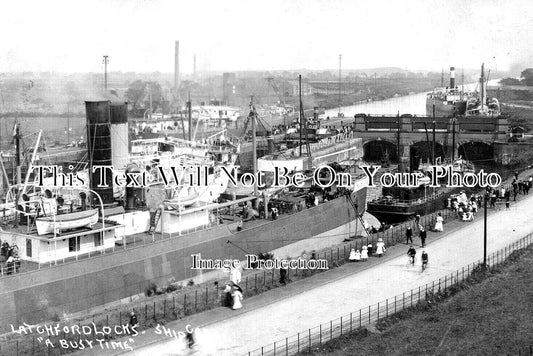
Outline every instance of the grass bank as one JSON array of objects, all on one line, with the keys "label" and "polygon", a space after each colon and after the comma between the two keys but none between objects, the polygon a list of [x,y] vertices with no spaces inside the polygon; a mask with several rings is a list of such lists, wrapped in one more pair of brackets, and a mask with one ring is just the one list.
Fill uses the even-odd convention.
[{"label": "grass bank", "polygon": [[502,355],[529,355],[532,349],[533,337],[533,245],[524,250],[516,251],[500,266],[490,270],[479,270],[466,282],[430,297],[417,305],[381,320],[373,327],[360,330],[333,340],[302,354],[319,356],[362,355]]}]

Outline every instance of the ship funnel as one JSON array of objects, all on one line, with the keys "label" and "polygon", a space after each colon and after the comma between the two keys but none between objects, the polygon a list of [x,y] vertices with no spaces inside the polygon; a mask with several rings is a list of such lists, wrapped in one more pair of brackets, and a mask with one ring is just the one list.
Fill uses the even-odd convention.
[{"label": "ship funnel", "polygon": [[[112,160],[111,130],[110,109],[110,102],[106,101],[100,101],[98,102],[85,102],[86,106],[87,130],[87,144],[89,160],[89,166],[90,188],[100,196],[104,205],[110,205],[114,203],[112,175],[107,172],[104,183],[100,181],[100,172],[92,170],[94,166],[112,166]],[[99,200],[95,197],[92,198],[95,205],[99,205]]]},{"label": "ship funnel", "polygon": [[455,87],[455,67],[450,67],[450,89],[454,89]]}]

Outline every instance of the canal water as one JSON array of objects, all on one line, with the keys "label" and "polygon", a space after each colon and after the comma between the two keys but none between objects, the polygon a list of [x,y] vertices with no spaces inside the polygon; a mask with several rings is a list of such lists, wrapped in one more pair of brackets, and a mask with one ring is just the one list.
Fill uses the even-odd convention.
[{"label": "canal water", "polygon": [[[340,112],[347,118],[353,118],[354,115],[360,113],[374,115],[387,115],[408,114],[420,116],[426,115],[426,92],[396,97],[384,100],[360,103],[351,106],[341,107]],[[333,117],[337,117],[340,108],[331,109],[325,111],[325,116]],[[479,83],[470,83],[464,85],[464,91],[475,91]],[[498,86],[500,78],[488,81],[488,86]]]}]

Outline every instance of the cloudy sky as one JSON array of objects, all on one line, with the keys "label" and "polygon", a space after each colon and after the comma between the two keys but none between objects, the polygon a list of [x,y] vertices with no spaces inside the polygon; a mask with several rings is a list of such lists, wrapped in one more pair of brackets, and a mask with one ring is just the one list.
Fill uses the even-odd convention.
[{"label": "cloudy sky", "polygon": [[182,74],[193,72],[193,54],[197,55],[197,70],[312,69],[338,68],[338,54],[343,54],[343,68],[365,68],[391,66],[412,69],[439,70],[450,66],[476,68],[484,61],[489,68],[507,69],[514,64],[533,66],[533,3],[529,0],[447,0],[443,1],[387,0],[167,0],[65,0],[0,0],[1,22],[0,72],[24,71],[97,72],[102,71],[102,55],[109,55],[109,71],[173,72],[174,41],[180,40]]}]

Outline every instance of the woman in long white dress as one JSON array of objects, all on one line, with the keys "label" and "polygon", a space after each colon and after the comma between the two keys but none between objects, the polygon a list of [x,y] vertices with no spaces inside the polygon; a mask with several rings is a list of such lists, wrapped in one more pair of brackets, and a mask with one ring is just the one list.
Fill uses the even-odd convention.
[{"label": "woman in long white dress", "polygon": [[385,250],[385,245],[382,239],[380,237],[376,245],[376,254],[380,257],[384,254]]},{"label": "woman in long white dress", "polygon": [[354,248],[352,248],[350,252],[349,259],[349,261],[354,262],[356,259],[356,253]]},{"label": "woman in long white dress", "polygon": [[436,219],[436,223],[434,229],[435,231],[442,232],[443,230],[443,219],[440,212],[438,215]]},{"label": "woman in long white dress", "polygon": [[234,287],[232,294],[233,300],[233,305],[232,309],[234,309],[234,310],[242,308],[242,302],[241,304],[243,297],[241,292],[238,288]]}]

